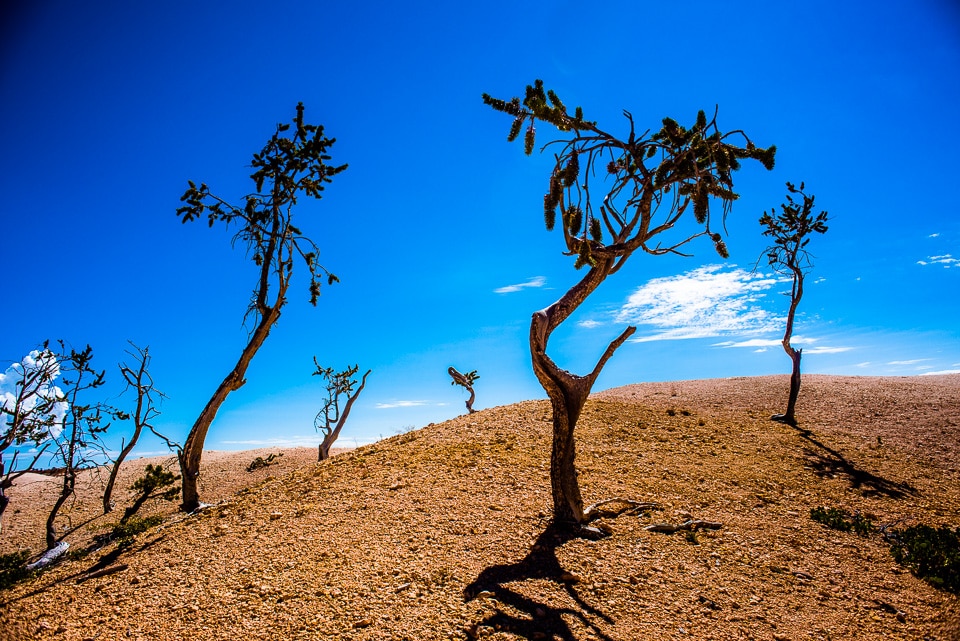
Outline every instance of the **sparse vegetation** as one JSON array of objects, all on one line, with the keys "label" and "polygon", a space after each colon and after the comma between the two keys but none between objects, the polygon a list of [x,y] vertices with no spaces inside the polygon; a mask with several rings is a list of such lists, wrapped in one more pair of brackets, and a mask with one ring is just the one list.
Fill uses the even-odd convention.
[{"label": "sparse vegetation", "polygon": [[895,532],[891,537],[891,553],[897,562],[909,568],[917,577],[925,580],[936,587],[960,595],[960,529],[943,526],[936,528],[925,525],[917,525]]},{"label": "sparse vegetation", "polygon": [[111,530],[110,539],[117,541],[117,548],[125,548],[132,545],[136,536],[162,523],[165,518],[161,515],[153,515],[145,517],[132,516],[121,521]]},{"label": "sparse vegetation", "polygon": [[131,519],[148,500],[154,499],[170,501],[175,500],[179,494],[180,488],[173,485],[180,477],[165,469],[160,465],[147,464],[144,475],[135,481],[131,488],[137,493],[134,503],[125,510],[121,523],[124,523]]},{"label": "sparse vegetation", "polygon": [[0,590],[4,590],[9,588],[15,584],[32,576],[34,572],[26,568],[27,562],[29,555],[29,551],[19,551],[17,552],[0,555]]},{"label": "sparse vegetation", "polygon": [[835,530],[855,533],[862,536],[866,536],[873,533],[876,529],[870,520],[858,512],[852,514],[842,508],[833,508],[818,507],[811,509],[810,518]]}]

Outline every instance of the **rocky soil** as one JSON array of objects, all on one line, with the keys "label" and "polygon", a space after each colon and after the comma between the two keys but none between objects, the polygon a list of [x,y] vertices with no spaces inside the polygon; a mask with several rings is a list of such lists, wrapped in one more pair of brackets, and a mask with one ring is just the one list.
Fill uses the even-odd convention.
[{"label": "rocky soil", "polygon": [[[799,430],[768,420],[785,403],[787,376],[634,385],[601,392],[589,400],[578,427],[578,465],[584,497],[589,502],[618,497],[654,502],[656,509],[599,520],[613,535],[599,540],[571,537],[550,527],[549,459],[550,415],[546,400],[489,409],[350,451],[318,464],[313,450],[286,450],[278,465],[247,473],[250,460],[277,450],[210,455],[205,460],[202,497],[217,504],[195,516],[179,515],[172,504],[158,503],[148,509],[167,518],[120,550],[114,542],[83,555],[99,534],[109,531],[119,515],[98,518],[95,479],[70,512],[73,558],[0,594],[0,637],[11,639],[340,639],[377,640],[488,639],[630,640],[642,639],[959,639],[960,598],[932,587],[895,563],[883,538],[831,530],[809,518],[812,507],[838,507],[867,516],[875,525],[960,525],[960,377],[858,378],[807,375],[799,398]],[[11,489],[0,552],[42,547],[42,524],[51,499],[49,480],[35,479]],[[654,523],[679,524],[693,518],[723,524],[719,529],[665,534],[644,529]],[[127,487],[145,461],[128,469]]]}]

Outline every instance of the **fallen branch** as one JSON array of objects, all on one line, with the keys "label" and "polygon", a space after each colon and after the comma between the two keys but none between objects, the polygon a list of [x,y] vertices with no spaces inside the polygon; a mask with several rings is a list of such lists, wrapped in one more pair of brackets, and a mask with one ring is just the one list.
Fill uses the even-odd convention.
[{"label": "fallen branch", "polygon": [[[588,520],[596,518],[602,515],[615,517],[625,513],[634,513],[659,507],[656,503],[648,502],[642,502],[621,498],[614,498],[598,502],[587,507],[584,511],[584,517]],[[614,503],[624,504],[622,508],[617,510],[600,509]]]},{"label": "fallen branch", "polygon": [[710,529],[715,530],[723,527],[721,523],[702,520],[692,520],[692,519],[678,525],[674,525],[666,523],[659,523],[646,526],[645,530],[653,532],[669,533],[671,534],[680,531],[695,531],[699,529]]},{"label": "fallen branch", "polygon": [[43,568],[53,563],[67,552],[70,546],[69,542],[61,541],[60,543],[45,552],[37,561],[27,565],[26,569],[31,570],[35,570]]},{"label": "fallen branch", "polygon": [[78,584],[90,579],[101,577],[116,573],[127,569],[129,565],[123,564],[118,564],[113,566],[107,567],[84,575],[78,578],[75,582]]}]

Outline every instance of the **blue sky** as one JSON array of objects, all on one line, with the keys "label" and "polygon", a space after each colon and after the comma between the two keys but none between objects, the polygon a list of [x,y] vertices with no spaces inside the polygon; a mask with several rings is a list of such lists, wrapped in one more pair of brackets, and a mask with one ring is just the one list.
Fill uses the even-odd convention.
[{"label": "blue sky", "polygon": [[526,338],[530,314],[553,301],[578,279],[559,234],[542,228],[542,198],[551,164],[545,156],[524,157],[520,144],[507,144],[508,119],[481,104],[482,92],[509,99],[538,77],[609,131],[626,131],[621,110],[630,109],[640,129],[657,128],[665,115],[690,124],[699,109],[718,109],[721,129],[744,129],[757,144],[779,146],[775,171],[747,165],[735,178],[740,197],[727,221],[729,260],[719,259],[709,242],[691,245],[693,257],[635,255],[550,341],[553,358],[572,371],[585,373],[627,322],[639,330],[608,364],[595,390],[636,382],[787,373],[790,365],[778,344],[786,311],[785,285],[755,265],[765,245],[757,219],[784,199],[785,181],[803,182],[832,217],[829,231],[810,245],[816,257],[796,330],[807,374],[904,375],[960,370],[960,224],[954,194],[956,149],[960,148],[960,10],[949,0],[882,1],[837,3],[698,2],[506,3],[98,2],[4,3],[0,20],[0,201],[5,312],[0,319],[0,364],[17,360],[46,338],[93,345],[98,364],[113,381],[106,399],[123,406],[116,365],[130,341],[150,347],[156,384],[167,396],[157,426],[181,441],[247,338],[242,322],[255,271],[224,229],[181,224],[175,213],[188,179],[209,184],[213,192],[236,201],[251,189],[249,159],[302,100],[307,119],[337,138],[333,161],[350,163],[319,202],[300,206],[301,228],[321,246],[321,262],[342,279],[310,307],[305,283],[296,283],[279,324],[249,369],[246,386],[227,399],[207,439],[208,450],[319,442],[312,425],[323,391],[311,363],[373,370],[340,442],[362,442],[461,414],[466,393],[450,385],[446,367],[479,371],[476,408],[545,397],[530,369]]}]

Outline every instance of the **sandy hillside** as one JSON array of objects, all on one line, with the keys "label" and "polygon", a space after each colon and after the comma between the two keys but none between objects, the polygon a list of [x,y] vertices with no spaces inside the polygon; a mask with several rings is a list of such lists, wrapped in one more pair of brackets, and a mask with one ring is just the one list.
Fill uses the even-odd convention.
[{"label": "sandy hillside", "polygon": [[[801,430],[768,421],[784,402],[787,376],[636,385],[602,392],[588,402],[578,427],[578,467],[586,501],[620,497],[656,502],[651,512],[601,519],[613,535],[597,541],[570,537],[549,528],[549,404],[541,400],[494,408],[366,446],[317,465],[313,449],[285,451],[280,464],[251,473],[244,470],[254,457],[278,450],[212,455],[205,460],[202,497],[218,504],[196,516],[176,515],[169,504],[150,506],[169,518],[121,551],[111,543],[0,594],[0,636],[29,639],[492,639],[632,640],[637,639],[959,639],[960,599],[928,585],[894,562],[883,539],[830,530],[809,518],[811,507],[840,507],[866,515],[876,524],[960,526],[960,375],[904,378],[805,377],[798,410]],[[0,551],[41,546],[45,483],[13,488]],[[721,523],[721,529],[669,535],[643,529],[654,523],[678,524],[691,517]],[[83,550],[117,518],[103,517],[82,525],[67,539]],[[70,512],[75,526],[97,510],[93,491]]]}]

